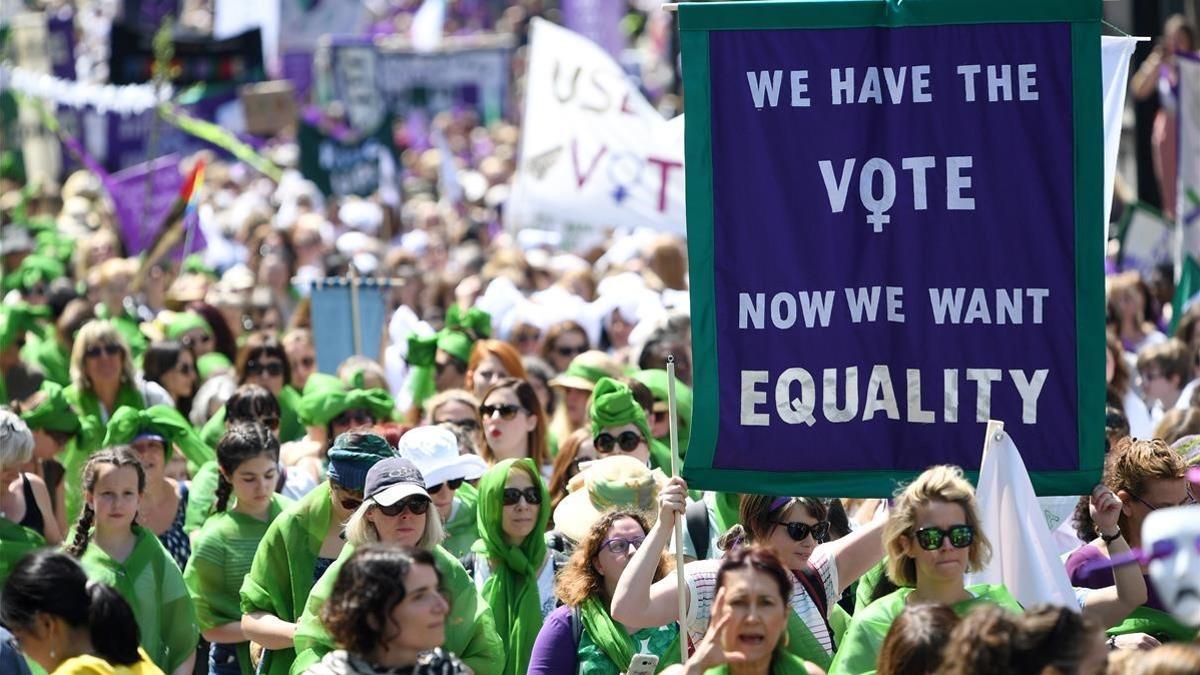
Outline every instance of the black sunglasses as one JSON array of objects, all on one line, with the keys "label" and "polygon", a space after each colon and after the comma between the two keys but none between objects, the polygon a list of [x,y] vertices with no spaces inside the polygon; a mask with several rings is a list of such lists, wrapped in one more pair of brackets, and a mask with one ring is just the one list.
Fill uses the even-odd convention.
[{"label": "black sunglasses", "polygon": [[561,347],[557,347],[553,350],[560,356],[565,357],[572,357],[577,356],[588,350],[585,344],[581,346]]},{"label": "black sunglasses", "polygon": [[70,441],[74,436],[74,434],[70,432],[46,429],[45,431],[57,445],[64,445]]},{"label": "black sunglasses", "polygon": [[305,356],[298,360],[301,366],[307,368],[313,367],[315,364],[315,358],[310,356]]},{"label": "black sunglasses", "polygon": [[928,551],[936,551],[941,547],[946,538],[949,538],[951,545],[955,548],[967,548],[972,544],[974,537],[974,528],[967,524],[959,524],[946,529],[931,527],[922,528],[915,531],[913,536],[920,547]]},{"label": "black sunglasses", "polygon": [[505,488],[503,492],[503,503],[505,506],[516,505],[522,496],[529,505],[537,505],[541,504],[542,500],[541,492],[535,487],[529,487],[524,489],[512,488]]},{"label": "black sunglasses", "polygon": [[400,501],[390,506],[384,506],[376,504],[376,506],[383,515],[390,517],[400,516],[406,509],[415,515],[421,515],[426,513],[431,503],[429,499],[422,497],[411,497]]},{"label": "black sunglasses", "polygon": [[479,429],[479,422],[473,419],[463,419],[459,420],[444,420],[440,423],[450,424],[460,428],[467,432],[472,432]]},{"label": "black sunglasses", "polygon": [[177,364],[175,370],[179,373],[184,376],[188,376],[192,375],[195,371],[193,364],[186,362]]},{"label": "black sunglasses", "polygon": [[510,404],[490,405],[480,405],[480,410],[481,416],[485,419],[491,418],[494,414],[498,412],[503,420],[513,420],[518,413],[524,410],[522,406]]},{"label": "black sunglasses", "polygon": [[120,354],[124,351],[120,345],[112,343],[102,345],[98,345],[87,348],[84,352],[85,358],[97,358],[104,354],[111,356],[115,356]]},{"label": "black sunglasses", "polygon": [[449,489],[453,491],[459,489],[463,484],[465,479],[461,478],[456,478],[437,485],[427,488],[427,492],[432,495],[440,492],[445,487],[449,487]]},{"label": "black sunglasses", "polygon": [[212,337],[206,333],[204,333],[197,337],[185,337],[181,339],[181,344],[186,347],[191,347],[197,344],[206,344],[212,340]]},{"label": "black sunglasses", "polygon": [[642,436],[636,432],[627,430],[614,437],[611,433],[602,433],[594,439],[594,445],[597,451],[601,454],[609,454],[614,452],[614,446],[619,446],[622,451],[627,452],[634,452],[643,440]]},{"label": "black sunglasses", "polygon": [[351,490],[340,485],[334,484],[335,489],[343,496],[339,496],[339,502],[343,509],[350,511],[355,511],[361,506],[363,499],[361,491]]},{"label": "black sunglasses", "polygon": [[281,376],[284,372],[283,364],[279,361],[260,362],[255,360],[246,362],[245,371],[247,375],[255,376],[265,373],[270,376],[274,377]]},{"label": "black sunglasses", "polygon": [[811,525],[801,522],[789,522],[777,521],[775,524],[786,528],[789,537],[795,541],[802,541],[810,535],[819,543],[825,541],[828,534],[830,525],[828,521],[820,521]]},{"label": "black sunglasses", "polygon": [[375,418],[370,412],[363,410],[350,410],[343,413],[334,418],[331,422],[332,425],[355,427],[362,426],[368,426],[375,423]]}]

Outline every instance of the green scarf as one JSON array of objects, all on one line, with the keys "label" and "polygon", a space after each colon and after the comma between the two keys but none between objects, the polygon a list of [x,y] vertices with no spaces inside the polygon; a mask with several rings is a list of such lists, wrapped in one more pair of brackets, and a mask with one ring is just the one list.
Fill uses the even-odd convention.
[{"label": "green scarf", "polygon": [[[626,672],[635,653],[635,646],[631,637],[623,627],[615,623],[601,602],[594,596],[589,596],[578,608],[581,623],[587,636],[612,663],[615,668],[612,673]],[[656,671],[660,671],[670,665],[679,663],[679,633],[676,628],[674,638],[661,655]]]},{"label": "green scarf", "polygon": [[719,532],[723,533],[739,522],[740,514],[740,499],[741,495],[736,493],[714,492],[713,497],[714,508],[716,517],[716,528]]},{"label": "green scarf", "polygon": [[336,417],[348,410],[361,409],[370,411],[378,421],[386,421],[392,419],[395,404],[391,395],[381,389],[359,390],[347,391],[344,384],[336,378],[324,374],[314,373],[306,384],[304,393],[299,402],[298,415],[301,421],[308,426],[325,427]]},{"label": "green scarf", "polygon": [[407,340],[408,348],[406,360],[410,367],[408,379],[414,406],[421,407],[425,401],[436,393],[435,363],[438,346],[438,335],[422,336],[411,334]]},{"label": "green scarf", "polygon": [[2,585],[18,562],[28,553],[47,545],[41,535],[36,532],[0,516],[0,585]]},{"label": "green scarf", "polygon": [[165,405],[155,405],[143,410],[127,407],[119,408],[111,417],[107,426],[107,432],[102,443],[105,447],[130,443],[140,432],[152,432],[162,436],[166,440],[165,447],[166,457],[168,461],[173,453],[173,446],[177,446],[192,466],[189,470],[194,475],[201,465],[216,459],[216,453],[202,441],[194,429],[182,415],[172,407]]},{"label": "green scarf", "polygon": [[1163,641],[1182,642],[1190,642],[1195,640],[1197,636],[1197,630],[1181,623],[1168,613],[1145,606],[1138,606],[1123,622],[1107,630],[1108,635],[1116,636],[1134,633],[1144,633],[1152,635]]},{"label": "green scarf", "polygon": [[[769,671],[770,675],[807,675],[806,661],[782,648],[777,648],[773,656]],[[730,672],[729,665],[725,664],[705,671],[705,675],[728,675]]]},{"label": "green scarf", "polygon": [[[543,624],[537,576],[545,558],[547,549],[544,536],[550,515],[550,502],[548,492],[533,461],[525,458],[503,460],[484,473],[478,484],[477,524],[481,538],[471,549],[495,562],[495,567],[484,585],[482,593],[492,610],[498,635],[508,636],[508,650],[504,671],[504,675],[522,675],[527,670],[534,641]],[[511,470],[521,470],[527,473],[542,496],[537,522],[533,530],[518,547],[508,544],[502,531],[503,491]]]},{"label": "green scarf", "polygon": [[20,335],[27,332],[34,331],[37,327],[37,320],[50,317],[50,313],[48,308],[44,306],[32,306],[22,302],[17,302],[0,306],[0,349],[5,349],[17,342]]},{"label": "green scarf", "polygon": [[28,289],[40,282],[48,283],[55,279],[65,276],[65,269],[61,262],[46,255],[33,254],[26,257],[11,274],[5,275],[3,286],[5,291],[10,291],[16,289]]},{"label": "green scarf", "polygon": [[49,329],[44,337],[36,340],[28,339],[26,345],[21,351],[21,359],[37,364],[45,374],[46,380],[67,387],[70,383],[69,361],[71,352],[60,344],[52,327],[47,325]]},{"label": "green scarf", "polygon": [[[690,387],[677,380],[676,385],[676,402],[678,419],[678,437],[680,457],[685,456],[690,439],[690,424],[692,415],[693,393]],[[648,369],[635,372],[632,377],[645,385],[652,393],[656,401],[665,403],[669,402],[668,393],[668,376],[667,371],[660,369]],[[658,439],[669,444],[669,435]]]},{"label": "green scarf", "polygon": [[41,389],[46,395],[45,400],[33,409],[22,413],[21,417],[32,431],[37,429],[75,434],[79,433],[81,427],[79,418],[71,408],[63,392],[63,387],[53,382],[44,382]]}]

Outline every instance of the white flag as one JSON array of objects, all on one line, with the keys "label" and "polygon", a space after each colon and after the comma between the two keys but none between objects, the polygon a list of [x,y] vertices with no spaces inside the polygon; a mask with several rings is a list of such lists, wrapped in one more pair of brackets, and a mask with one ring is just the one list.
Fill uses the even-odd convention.
[{"label": "white flag", "polygon": [[438,49],[441,44],[444,30],[445,10],[445,0],[424,0],[421,6],[413,16],[411,24],[410,35],[414,48],[418,51],[426,52]]},{"label": "white flag", "polygon": [[1104,144],[1105,157],[1104,170],[1104,217],[1106,241],[1108,233],[1108,224],[1111,212],[1112,201],[1127,82],[1129,61],[1138,40],[1134,37],[1117,37],[1101,36],[1102,83],[1104,100],[1103,106],[1105,139]]},{"label": "white flag", "polygon": [[564,248],[572,249],[584,244],[605,228],[645,227],[684,235],[683,124],[670,124],[650,105],[612,57],[596,44],[560,26],[535,18],[532,24],[519,166],[504,214],[509,229],[536,228],[562,232]]},{"label": "white flag", "polygon": [[986,445],[978,479],[977,498],[983,530],[992,546],[991,560],[985,569],[968,576],[967,584],[1004,584],[1023,607],[1046,603],[1080,610],[1072,587],[1021,457],[1011,438],[999,423],[989,422]]}]

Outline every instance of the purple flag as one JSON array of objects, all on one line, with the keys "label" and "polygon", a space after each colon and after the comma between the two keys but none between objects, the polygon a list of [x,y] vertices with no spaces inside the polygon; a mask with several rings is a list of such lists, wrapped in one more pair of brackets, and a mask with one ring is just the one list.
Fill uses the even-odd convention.
[{"label": "purple flag", "polygon": [[626,3],[609,0],[561,0],[562,21],[565,27],[591,40],[604,49],[615,58],[619,58],[627,43],[621,29],[620,24],[625,12]]},{"label": "purple flag", "polygon": [[[184,177],[180,171],[180,156],[172,154],[128,168],[112,175],[110,187],[117,214],[121,236],[128,255],[133,256],[145,251],[152,243],[162,221],[179,195],[184,183]],[[206,246],[203,236],[197,226],[191,251],[201,250]],[[196,223],[187,223],[187,227],[196,227]]]}]

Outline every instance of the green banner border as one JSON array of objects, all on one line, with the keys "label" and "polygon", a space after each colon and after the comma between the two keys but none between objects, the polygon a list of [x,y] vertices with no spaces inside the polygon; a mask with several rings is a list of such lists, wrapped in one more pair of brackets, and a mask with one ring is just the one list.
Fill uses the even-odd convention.
[{"label": "green banner border", "polygon": [[[719,422],[719,386],[716,341],[713,222],[713,188],[709,30],[730,30],[889,27],[982,23],[1070,22],[1071,31],[1074,170],[1076,313],[1079,471],[1029,472],[1036,492],[1042,495],[1088,494],[1101,475],[1104,449],[1104,364],[1103,207],[1103,137],[1100,47],[1101,0],[997,0],[816,0],[792,2],[765,1],[680,4],[679,19],[684,88],[686,95],[685,154],[689,265],[691,288],[694,396],[691,441],[682,472],[692,487],[720,491],[841,497],[889,497],[898,486],[918,475],[918,471],[769,472],[712,468]],[[980,451],[986,426],[980,424]],[[967,472],[969,479],[976,480],[977,472]]]}]

